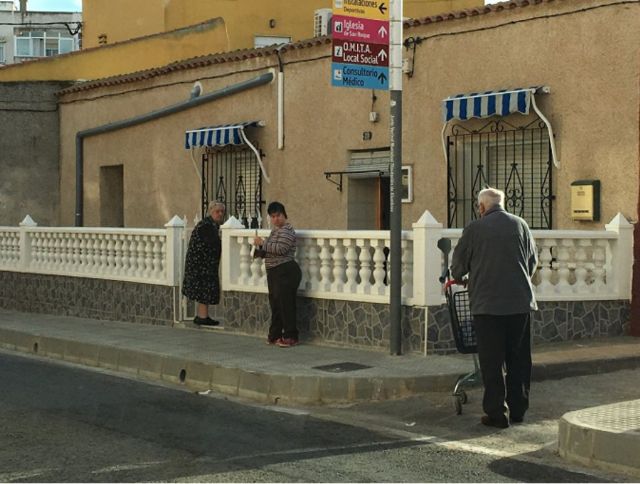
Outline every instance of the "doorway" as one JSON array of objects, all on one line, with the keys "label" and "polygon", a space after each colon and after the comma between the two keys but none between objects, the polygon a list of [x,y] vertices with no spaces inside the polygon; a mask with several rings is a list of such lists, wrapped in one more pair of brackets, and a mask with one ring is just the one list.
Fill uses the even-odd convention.
[{"label": "doorway", "polygon": [[366,176],[349,176],[348,199],[347,226],[349,230],[389,230],[390,224],[390,178],[387,176]]},{"label": "doorway", "polygon": [[103,227],[124,227],[124,195],[123,172],[123,165],[115,165],[113,166],[104,166],[100,167],[100,225]]}]

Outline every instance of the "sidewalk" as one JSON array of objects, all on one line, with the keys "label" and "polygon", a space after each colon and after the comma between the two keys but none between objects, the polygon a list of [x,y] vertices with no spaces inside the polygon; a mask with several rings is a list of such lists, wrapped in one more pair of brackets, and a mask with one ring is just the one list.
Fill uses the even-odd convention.
[{"label": "sidewalk", "polygon": [[[176,328],[0,310],[0,347],[122,372],[150,379],[181,383],[194,390],[211,389],[222,393],[265,402],[284,402],[308,404],[337,403],[398,398],[426,392],[452,390],[458,376],[474,370],[471,355],[431,355],[426,357],[418,354],[391,356],[385,352],[310,344],[287,348],[266,345],[264,338],[228,333],[222,329]],[[557,344],[534,348],[534,380],[539,380],[610,371],[625,368],[640,368],[640,338],[621,337],[601,340]]]},{"label": "sidewalk", "polygon": [[[0,348],[29,353],[79,364],[107,369],[146,379],[182,384],[195,391],[213,390],[226,394],[268,403],[323,404],[392,399],[428,392],[451,392],[458,376],[474,370],[471,355],[425,356],[415,354],[392,356],[385,352],[310,344],[289,348],[266,346],[264,338],[228,333],[221,329],[175,328],[0,310]],[[559,452],[563,457],[583,464],[640,475],[640,400],[566,413],[560,421]],[[553,379],[640,367],[640,338],[617,337],[604,339],[562,343],[534,347],[533,380]]]}]

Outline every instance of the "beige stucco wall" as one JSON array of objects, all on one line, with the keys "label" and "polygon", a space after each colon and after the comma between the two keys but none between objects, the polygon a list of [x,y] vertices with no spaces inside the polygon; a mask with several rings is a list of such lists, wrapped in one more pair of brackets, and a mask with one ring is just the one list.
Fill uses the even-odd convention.
[{"label": "beige stucco wall", "polygon": [[[403,204],[403,226],[408,227],[427,209],[446,224],[446,168],[441,145],[441,100],[454,93],[547,84],[552,94],[538,96],[538,104],[554,127],[561,167],[554,170],[554,228],[600,228],[619,211],[633,221],[637,220],[639,166],[639,47],[640,5],[598,0],[547,3],[406,29],[405,36],[428,37],[417,48],[413,78],[404,77],[404,163],[414,166],[414,203]],[[388,147],[388,93],[378,92],[373,109],[380,113],[381,121],[373,125],[367,118],[372,106],[372,91],[330,87],[330,44],[285,52],[285,150],[277,150],[276,87],[274,83],[142,126],[89,139],[85,144],[85,225],[99,225],[99,165],[124,164],[126,226],[160,226],[175,214],[193,216],[199,209],[200,185],[183,142],[185,129],[253,119],[264,119],[266,127],[255,130],[254,136],[265,153],[265,164],[273,182],[265,185],[265,199],[283,201],[296,228],[346,228],[348,180],[342,193],[324,178],[323,172],[345,170],[350,150]],[[277,64],[273,56],[172,73],[149,81],[65,95],[61,105],[61,223],[73,224],[75,160],[74,134],[79,130],[141,114],[188,98],[191,82],[202,79],[206,92],[247,79]],[[602,180],[602,217],[599,223],[573,223],[569,217],[570,182],[584,177]],[[363,131],[372,131],[371,141],[362,141]]]}]

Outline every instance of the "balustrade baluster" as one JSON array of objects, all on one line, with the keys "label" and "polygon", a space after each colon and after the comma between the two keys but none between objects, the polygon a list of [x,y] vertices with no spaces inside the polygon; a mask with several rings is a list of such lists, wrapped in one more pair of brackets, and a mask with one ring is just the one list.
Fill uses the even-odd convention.
[{"label": "balustrade baluster", "polygon": [[146,267],[145,254],[145,247],[144,236],[140,235],[136,235],[136,262],[137,264],[136,277],[141,278],[145,276]]},{"label": "balustrade baluster", "polygon": [[588,293],[589,288],[587,284],[588,271],[587,264],[587,250],[591,245],[591,240],[587,239],[580,239],[577,241],[578,247],[575,254],[575,262],[576,266],[575,271],[576,282],[573,288],[575,294],[584,294]]},{"label": "balustrade baluster", "polygon": [[128,241],[129,267],[127,276],[131,277],[135,277],[138,269],[137,257],[136,250],[136,236],[132,235],[128,235]]},{"label": "balustrade baluster", "polygon": [[372,287],[371,281],[372,271],[371,269],[372,265],[372,260],[370,250],[370,241],[367,239],[357,239],[357,244],[360,248],[359,260],[360,264],[359,276],[360,278],[360,284],[358,287],[358,292],[364,294],[370,294]]},{"label": "balustrade baluster", "polygon": [[123,245],[122,236],[119,234],[114,234],[113,237],[114,242],[113,265],[113,275],[122,275],[123,257],[122,258]]},{"label": "balustrade baluster", "polygon": [[569,267],[571,260],[573,244],[573,239],[562,239],[558,247],[557,254],[558,282],[555,289],[557,293],[565,295],[572,293],[572,288],[569,280],[570,276],[570,269]]},{"label": "balustrade baluster", "polygon": [[165,265],[165,246],[166,236],[152,236],[153,244],[153,277],[157,279],[164,279]]},{"label": "balustrade baluster", "polygon": [[57,235],[59,236],[61,243],[60,242],[61,252],[61,270],[65,273],[71,272],[71,268],[73,260],[73,250],[72,245],[73,241],[68,234],[61,233]]},{"label": "balustrade baluster", "polygon": [[[262,279],[262,274],[263,258],[258,257],[254,257],[252,261],[251,259],[250,270],[251,275],[250,277],[251,285],[256,286],[260,286]],[[251,247],[249,250],[251,251]]]},{"label": "balustrade baluster", "polygon": [[600,293],[606,289],[606,272],[605,268],[606,256],[606,251],[609,241],[600,239],[596,241],[593,254],[594,268],[593,272],[594,278],[593,288],[595,293]]},{"label": "balustrade baluster", "polygon": [[358,269],[357,264],[358,260],[356,240],[352,239],[347,239],[343,241],[347,249],[346,255],[347,265],[346,273],[347,281],[345,287],[346,292],[353,294],[357,293],[358,289],[357,277],[358,275]]},{"label": "balustrade baluster", "polygon": [[85,234],[78,234],[79,240],[79,259],[78,272],[82,273],[86,272],[88,263],[87,250],[87,243]]},{"label": "balustrade baluster", "polygon": [[307,249],[307,240],[300,237],[297,240],[296,260],[301,270],[301,281],[299,287],[302,291],[307,290],[307,285],[309,276],[308,272]]},{"label": "balustrade baluster", "polygon": [[374,278],[373,293],[381,295],[385,294],[386,287],[384,281],[386,275],[385,266],[384,268],[385,260],[384,247],[385,245],[383,240],[376,240],[371,242],[375,249],[373,258],[374,264],[374,269],[373,274]]},{"label": "balustrade baluster", "polygon": [[343,247],[343,241],[340,239],[331,239],[330,244],[334,249],[332,254],[333,268],[332,272],[333,276],[332,291],[337,292],[342,292],[346,278],[345,268],[346,264],[345,255]]},{"label": "balustrade baluster", "polygon": [[318,243],[321,247],[320,256],[320,281],[319,286],[320,290],[326,292],[330,291],[331,287],[331,276],[332,272],[331,263],[331,254],[329,248],[327,239],[318,239]]},{"label": "balustrade baluster", "polygon": [[63,268],[64,256],[64,249],[61,234],[53,232],[52,235],[54,242],[54,253],[53,268],[56,272],[61,270]]},{"label": "balustrade baluster", "polygon": [[412,297],[413,295],[413,242],[405,239],[401,241],[402,257],[402,297],[405,298]]},{"label": "balustrade baluster", "polygon": [[540,275],[540,282],[536,288],[536,292],[541,295],[553,293],[554,289],[551,279],[552,279],[552,248],[555,247],[555,240],[551,239],[543,239],[539,244],[540,248],[539,255],[539,267],[538,271]]},{"label": "balustrade baluster", "polygon": [[240,245],[239,256],[240,261],[239,266],[240,270],[239,279],[239,284],[247,284],[251,279],[251,255],[249,238],[239,236],[237,239],[237,243]]},{"label": "balustrade baluster", "polygon": [[107,266],[106,269],[106,273],[111,275],[115,274],[115,252],[114,245],[113,234],[108,233],[105,234],[106,242],[106,262]]},{"label": "balustrade baluster", "polygon": [[311,291],[319,290],[319,276],[320,278],[319,259],[317,241],[311,237],[306,243],[308,264],[308,272],[309,276],[308,281],[308,285],[307,289]]},{"label": "balustrade baluster", "polygon": [[153,244],[151,236],[145,235],[142,238],[144,246],[144,257],[145,267],[143,275],[144,279],[150,278],[153,273]]}]

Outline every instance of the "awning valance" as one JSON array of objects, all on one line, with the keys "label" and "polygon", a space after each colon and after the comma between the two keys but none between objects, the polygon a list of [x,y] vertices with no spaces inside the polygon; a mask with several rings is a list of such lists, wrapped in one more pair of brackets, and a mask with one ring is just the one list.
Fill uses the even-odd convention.
[{"label": "awning valance", "polygon": [[442,100],[442,108],[444,124],[442,134],[443,151],[446,159],[447,153],[445,134],[447,123],[452,120],[468,120],[474,118],[485,118],[493,116],[505,116],[516,113],[528,115],[531,107],[544,123],[548,130],[553,161],[555,166],[559,168],[553,131],[549,122],[536,105],[535,93],[550,93],[549,87],[543,86],[534,86],[527,88],[506,89],[495,91],[489,91],[454,95]]},{"label": "awning valance", "polygon": [[260,121],[249,121],[245,122],[207,127],[186,131],[185,136],[185,149],[192,149],[192,160],[197,171],[196,163],[193,159],[193,149],[200,147],[222,147],[230,145],[244,145],[251,149],[255,154],[264,178],[267,183],[271,183],[265,169],[258,149],[250,142],[245,133],[244,129],[248,127],[260,127],[264,126],[264,122]]},{"label": "awning valance", "polygon": [[496,115],[501,116],[506,116],[513,113],[528,114],[530,108],[532,95],[537,91],[538,87],[533,87],[529,88],[522,88],[507,90],[479,92],[479,93],[460,94],[443,99],[443,118],[445,122],[449,121],[453,119],[464,120],[475,118],[484,118]]},{"label": "awning valance", "polygon": [[246,144],[246,138],[244,135],[244,128],[251,127],[262,126],[261,121],[250,121],[246,122],[207,127],[186,131],[185,136],[185,148],[188,149],[195,147],[223,147],[229,145],[239,145]]}]

